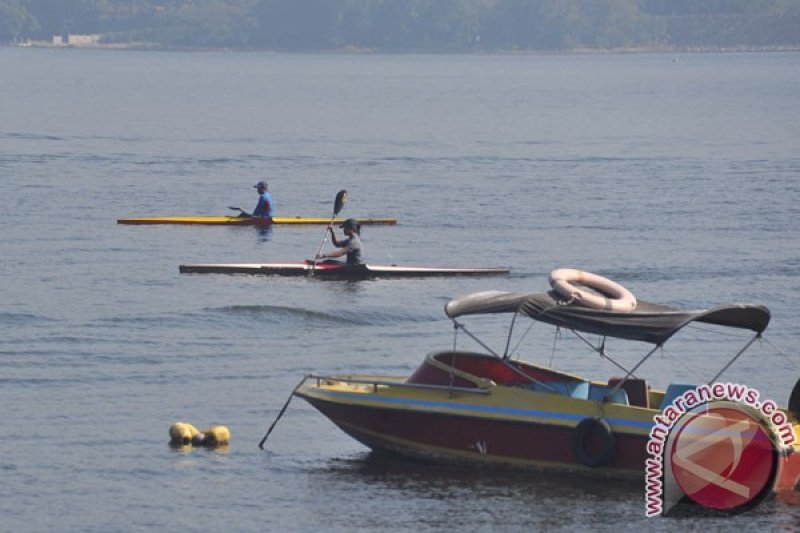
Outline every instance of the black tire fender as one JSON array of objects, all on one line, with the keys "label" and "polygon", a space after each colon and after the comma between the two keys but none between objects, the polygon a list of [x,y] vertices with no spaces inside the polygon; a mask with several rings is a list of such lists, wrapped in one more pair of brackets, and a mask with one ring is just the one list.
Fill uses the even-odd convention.
[{"label": "black tire fender", "polygon": [[795,420],[800,421],[800,379],[798,379],[791,393],[788,404],[788,410]]},{"label": "black tire fender", "polygon": [[[582,464],[589,467],[596,467],[603,466],[609,463],[613,456],[615,448],[615,437],[607,421],[601,418],[585,418],[577,425],[573,431],[572,438],[572,446],[574,454],[578,461]],[[591,450],[588,446],[588,440],[592,434],[599,434],[602,443],[599,450]]]}]

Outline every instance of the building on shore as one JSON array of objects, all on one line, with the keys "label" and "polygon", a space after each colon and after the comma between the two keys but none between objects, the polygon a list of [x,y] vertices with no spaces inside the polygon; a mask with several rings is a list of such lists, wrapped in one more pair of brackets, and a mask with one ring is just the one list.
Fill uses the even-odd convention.
[{"label": "building on shore", "polygon": [[101,34],[67,34],[66,36],[60,35],[52,35],[52,46],[92,46],[100,44]]}]

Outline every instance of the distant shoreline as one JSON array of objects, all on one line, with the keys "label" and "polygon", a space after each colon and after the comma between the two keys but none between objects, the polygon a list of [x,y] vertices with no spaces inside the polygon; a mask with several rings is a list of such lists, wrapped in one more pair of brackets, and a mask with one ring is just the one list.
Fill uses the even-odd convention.
[{"label": "distant shoreline", "polygon": [[29,41],[20,43],[0,43],[0,48],[66,49],[73,50],[123,50],[146,51],[195,52],[252,52],[302,54],[400,55],[404,54],[455,55],[580,55],[667,54],[728,53],[753,53],[800,52],[800,45],[766,46],[759,47],[747,46],[723,47],[715,46],[676,47],[672,46],[656,47],[639,47],[606,49],[594,48],[579,48],[558,50],[538,49],[457,50],[435,49],[381,49],[359,48],[350,46],[337,49],[287,49],[211,47],[189,47],[167,46],[156,43],[139,42],[135,43],[54,44],[47,41]]}]

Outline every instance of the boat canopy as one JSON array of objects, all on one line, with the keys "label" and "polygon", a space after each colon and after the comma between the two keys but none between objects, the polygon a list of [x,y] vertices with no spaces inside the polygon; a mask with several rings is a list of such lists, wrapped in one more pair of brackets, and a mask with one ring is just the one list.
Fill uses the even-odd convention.
[{"label": "boat canopy", "polygon": [[532,319],[568,329],[622,339],[642,341],[660,345],[682,328],[692,322],[700,322],[729,327],[753,330],[759,334],[765,330],[770,320],[770,312],[765,306],[750,304],[728,304],[700,310],[683,310],[639,300],[636,309],[631,312],[617,312],[586,307],[576,302],[568,302],[553,291],[527,294],[497,291],[485,291],[470,294],[450,300],[445,306],[445,313],[451,318],[473,314],[510,313],[517,312]]}]

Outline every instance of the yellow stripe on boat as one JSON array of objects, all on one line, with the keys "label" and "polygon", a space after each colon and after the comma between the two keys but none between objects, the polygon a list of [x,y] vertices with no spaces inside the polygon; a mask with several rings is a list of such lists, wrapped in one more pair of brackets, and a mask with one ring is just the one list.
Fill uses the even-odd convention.
[{"label": "yellow stripe on boat", "polygon": [[440,389],[405,386],[404,378],[395,377],[376,380],[376,376],[342,376],[337,380],[334,376],[317,382],[311,378],[298,389],[298,394],[342,405],[413,411],[509,421],[541,423],[553,426],[574,428],[583,418],[601,416],[606,419],[615,432],[643,436],[648,435],[653,423],[653,410],[615,403],[589,402],[571,397],[519,388],[494,385],[482,390],[477,389],[473,392],[454,392],[444,387]]}]

